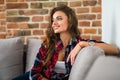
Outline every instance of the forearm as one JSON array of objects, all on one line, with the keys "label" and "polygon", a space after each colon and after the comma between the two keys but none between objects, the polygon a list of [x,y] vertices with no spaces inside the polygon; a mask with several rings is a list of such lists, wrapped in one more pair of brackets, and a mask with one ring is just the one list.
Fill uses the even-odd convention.
[{"label": "forearm", "polygon": [[[118,55],[119,53],[119,49],[115,46],[110,44],[104,43],[95,43],[94,47],[95,46],[96,46],[104,50],[105,54],[108,55],[106,54],[111,55]],[[83,41],[79,42],[78,45],[81,45],[79,46],[84,47],[89,46],[89,42]]]},{"label": "forearm", "polygon": [[[70,59],[71,63],[71,65],[73,65],[75,58],[75,57],[79,52],[82,48],[89,46],[90,46],[89,42],[85,41],[82,41],[78,42],[78,43],[69,54],[67,59],[67,63]],[[92,46],[100,47],[99,48],[103,49],[106,55],[119,55],[119,51],[118,48],[110,44],[104,43],[96,43]]]},{"label": "forearm", "polygon": [[104,50],[105,52],[105,54],[112,55],[118,55],[119,53],[119,49],[115,46],[110,44],[104,43],[96,43],[95,46],[97,46]]}]

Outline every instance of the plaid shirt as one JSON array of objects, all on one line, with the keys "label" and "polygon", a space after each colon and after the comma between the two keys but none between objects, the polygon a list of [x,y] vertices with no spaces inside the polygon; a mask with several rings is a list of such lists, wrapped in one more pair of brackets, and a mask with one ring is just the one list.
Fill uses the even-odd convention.
[{"label": "plaid shirt", "polygon": [[68,77],[71,69],[71,65],[69,61],[68,64],[66,61],[67,57],[72,49],[74,48],[79,41],[83,41],[83,39],[79,38],[78,39],[74,38],[75,39],[71,39],[69,44],[67,46],[65,52],[64,60],[65,62],[66,72],[65,74],[61,73],[56,73],[54,70],[54,68],[58,58],[58,54],[59,52],[63,47],[62,41],[60,40],[58,40],[54,49],[54,54],[51,59],[47,64],[48,65],[43,68],[42,69],[42,65],[41,67],[43,60],[44,62],[46,51],[47,53],[47,48],[46,50],[45,46],[42,45],[40,48],[38,53],[36,57],[34,65],[30,72],[30,77],[29,75],[30,80],[40,80],[42,79],[42,75],[43,76],[49,79],[50,80],[65,80],[62,78]]}]

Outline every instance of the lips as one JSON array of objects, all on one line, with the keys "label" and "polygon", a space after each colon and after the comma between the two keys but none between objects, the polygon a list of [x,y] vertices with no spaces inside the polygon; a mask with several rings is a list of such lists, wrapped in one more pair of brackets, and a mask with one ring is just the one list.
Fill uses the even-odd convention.
[{"label": "lips", "polygon": [[55,30],[59,28],[61,26],[53,26],[54,31]]}]

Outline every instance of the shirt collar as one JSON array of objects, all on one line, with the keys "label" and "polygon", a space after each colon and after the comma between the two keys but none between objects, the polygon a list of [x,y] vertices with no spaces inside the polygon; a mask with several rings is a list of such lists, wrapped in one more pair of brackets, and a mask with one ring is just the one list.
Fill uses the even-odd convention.
[{"label": "shirt collar", "polygon": [[[64,47],[61,39],[59,39],[56,43],[56,49],[59,51]],[[73,46],[71,45],[75,46],[77,42],[77,39],[75,38],[71,38],[71,39],[68,45],[70,45]]]}]

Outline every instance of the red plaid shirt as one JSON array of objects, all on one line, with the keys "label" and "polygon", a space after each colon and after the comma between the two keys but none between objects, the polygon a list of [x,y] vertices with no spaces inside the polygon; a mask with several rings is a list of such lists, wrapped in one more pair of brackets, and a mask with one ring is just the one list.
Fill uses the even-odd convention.
[{"label": "red plaid shirt", "polygon": [[70,52],[75,46],[78,42],[79,41],[83,41],[83,39],[79,38],[78,39],[74,38],[75,39],[71,39],[69,44],[68,44],[66,48],[65,55],[64,59],[66,68],[66,73],[64,74],[60,73],[62,74],[58,73],[57,74],[54,70],[54,68],[58,58],[58,54],[59,52],[63,47],[62,41],[60,40],[58,40],[54,49],[54,55],[53,55],[51,60],[46,64],[48,65],[43,68],[42,69],[42,65],[41,67],[43,60],[44,62],[45,56],[45,55],[47,51],[46,47],[42,45],[41,46],[39,50],[35,60],[34,65],[30,72],[30,78],[33,80],[41,80],[43,75],[45,77],[49,79],[51,79],[52,77],[56,80],[63,80],[62,78],[66,76],[67,75],[69,75],[71,69],[71,65],[70,62],[66,63],[66,61],[67,57]]}]

